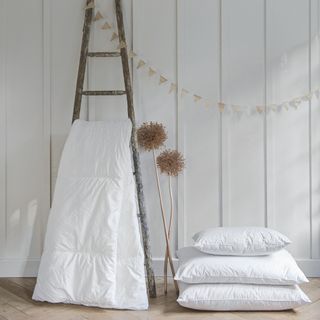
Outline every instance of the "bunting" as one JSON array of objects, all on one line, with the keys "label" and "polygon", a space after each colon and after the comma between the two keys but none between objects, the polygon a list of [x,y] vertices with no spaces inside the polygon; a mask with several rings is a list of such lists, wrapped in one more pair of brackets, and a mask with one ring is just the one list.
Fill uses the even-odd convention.
[{"label": "bunting", "polygon": [[203,98],[200,96],[195,94],[193,95],[194,101],[195,102],[197,102],[201,100]]},{"label": "bunting", "polygon": [[159,85],[163,84],[168,81],[164,76],[160,75],[159,84]]},{"label": "bunting", "polygon": [[97,11],[97,12],[93,20],[93,21],[97,21],[103,19],[104,18],[102,14],[101,15],[100,11]]},{"label": "bunting", "polygon": [[91,9],[95,7],[94,2],[95,1],[91,1],[84,7],[84,11],[85,10]]},{"label": "bunting", "polygon": [[171,83],[169,93],[170,94],[177,91],[177,85],[175,83]]},{"label": "bunting", "polygon": [[207,109],[208,108],[211,106],[211,102],[209,100],[205,100],[204,105]]},{"label": "bunting", "polygon": [[[260,114],[271,111],[276,113],[282,110],[288,111],[291,108],[296,110],[304,102],[310,102],[313,98],[320,99],[320,87],[299,97],[296,97],[287,101],[280,102],[279,104],[274,104],[250,106],[235,104],[227,104],[223,101],[217,102],[202,96],[202,95],[183,87],[178,91],[178,86],[176,82],[172,81],[157,68],[152,67],[151,63],[147,62],[147,59],[143,58],[142,55],[130,50],[127,56],[131,59],[137,59],[137,64],[136,69],[144,69],[147,65],[148,69],[148,77],[150,78],[158,74],[159,79],[158,86],[166,86],[167,83],[170,83],[168,94],[177,93],[183,98],[188,96],[191,97],[194,103],[201,104],[207,108],[212,107],[216,107],[219,112],[223,112],[229,110],[235,114],[240,114],[246,111],[252,110]],[[118,34],[109,22],[108,22],[98,9],[93,20],[97,21],[105,19],[105,21],[101,27],[102,30],[108,30],[112,31],[112,35],[110,39],[111,42],[119,38]],[[84,9],[86,10],[95,7],[94,3],[92,0]],[[126,47],[125,42],[119,42],[117,49],[121,49]]]},{"label": "bunting", "polygon": [[149,77],[151,77],[156,74],[156,72],[153,68],[149,67],[149,69],[148,73]]},{"label": "bunting", "polygon": [[106,22],[102,25],[101,29],[103,30],[107,30],[112,29],[112,26],[107,22]]},{"label": "bunting", "polygon": [[218,102],[218,108],[221,113],[225,110],[225,103],[221,102]]},{"label": "bunting", "polygon": [[181,96],[182,98],[188,94],[189,92],[189,91],[183,88],[182,88],[181,92]]},{"label": "bunting", "polygon": [[118,38],[118,34],[115,32],[114,31],[110,40],[111,41],[113,41]]},{"label": "bunting", "polygon": [[140,59],[137,66],[137,69],[139,69],[145,66],[146,64],[146,62]]},{"label": "bunting", "polygon": [[264,107],[262,106],[256,106],[256,109],[258,113],[262,114],[264,111]]},{"label": "bunting", "polygon": [[128,55],[129,58],[134,58],[138,55],[136,53],[131,50]]},{"label": "bunting", "polygon": [[126,43],[123,41],[121,41],[117,47],[117,49],[127,48],[126,47]]}]

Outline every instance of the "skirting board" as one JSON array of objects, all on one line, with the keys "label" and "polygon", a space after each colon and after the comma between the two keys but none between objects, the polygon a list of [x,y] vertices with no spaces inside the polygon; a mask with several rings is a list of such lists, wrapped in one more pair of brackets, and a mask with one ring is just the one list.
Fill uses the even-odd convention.
[{"label": "skirting board", "polygon": [[[38,269],[40,260],[36,258],[34,259],[0,259],[0,277],[36,277]],[[320,259],[298,259],[297,262],[299,266],[303,271],[307,277],[320,277]],[[154,271],[156,276],[163,276],[163,258],[153,258],[153,263]],[[173,259],[174,265],[176,269],[178,265],[178,259]],[[168,269],[168,273],[170,276],[170,269]]]},{"label": "skirting board", "polygon": [[33,277],[37,275],[40,260],[39,258],[29,259],[21,259],[9,258],[7,259],[0,259],[0,277]]}]

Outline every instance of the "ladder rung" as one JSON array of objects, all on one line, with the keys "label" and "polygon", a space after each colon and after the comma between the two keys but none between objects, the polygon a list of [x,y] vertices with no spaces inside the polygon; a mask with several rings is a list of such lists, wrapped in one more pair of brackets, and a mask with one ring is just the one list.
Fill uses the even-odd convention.
[{"label": "ladder rung", "polygon": [[87,55],[90,57],[120,57],[120,52],[89,52]]},{"label": "ladder rung", "polygon": [[102,95],[100,96],[106,95],[110,96],[115,95],[122,95],[126,94],[126,91],[122,90],[113,90],[103,91],[99,90],[101,91],[83,91],[82,94],[84,95],[88,95],[97,96]]}]

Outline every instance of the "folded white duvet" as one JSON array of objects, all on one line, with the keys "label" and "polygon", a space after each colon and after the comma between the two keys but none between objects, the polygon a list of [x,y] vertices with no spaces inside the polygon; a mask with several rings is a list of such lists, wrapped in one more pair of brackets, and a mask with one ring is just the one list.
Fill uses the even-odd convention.
[{"label": "folded white duvet", "polygon": [[144,264],[144,256],[140,240],[135,193],[135,186],[132,171],[129,143],[131,131],[131,121],[94,122],[76,121],[73,125],[62,155],[52,207],[48,223],[45,245],[33,298],[40,301],[72,303],[109,308],[132,309],[146,309],[148,305],[145,281]]}]

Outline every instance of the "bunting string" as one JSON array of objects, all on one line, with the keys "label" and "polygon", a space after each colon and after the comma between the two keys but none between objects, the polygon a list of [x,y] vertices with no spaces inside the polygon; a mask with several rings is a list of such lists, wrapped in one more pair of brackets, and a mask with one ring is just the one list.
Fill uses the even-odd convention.
[{"label": "bunting string", "polygon": [[[184,98],[190,96],[195,104],[202,105],[207,108],[216,107],[219,112],[231,111],[235,114],[250,113],[262,114],[272,112],[278,112],[282,110],[287,111],[291,109],[296,110],[300,107],[303,102],[310,102],[313,98],[320,99],[320,88],[317,88],[310,92],[308,92],[301,96],[292,98],[292,99],[275,104],[261,105],[252,105],[228,104],[223,101],[214,101],[201,95],[188,88],[180,87],[178,92],[178,84],[162,72],[140,54],[131,50],[128,50],[128,58],[136,60],[136,69],[146,69],[148,77],[150,78],[158,76],[158,86],[165,86],[169,84],[168,94],[179,94],[181,98]],[[94,16],[93,21],[98,23],[102,21],[100,29],[112,32],[110,40],[112,42],[119,39],[118,34],[113,26],[101,12],[97,10]],[[119,42],[117,49],[121,49],[127,46],[124,42]],[[95,6],[93,2],[90,2],[84,9],[94,8]]]}]

